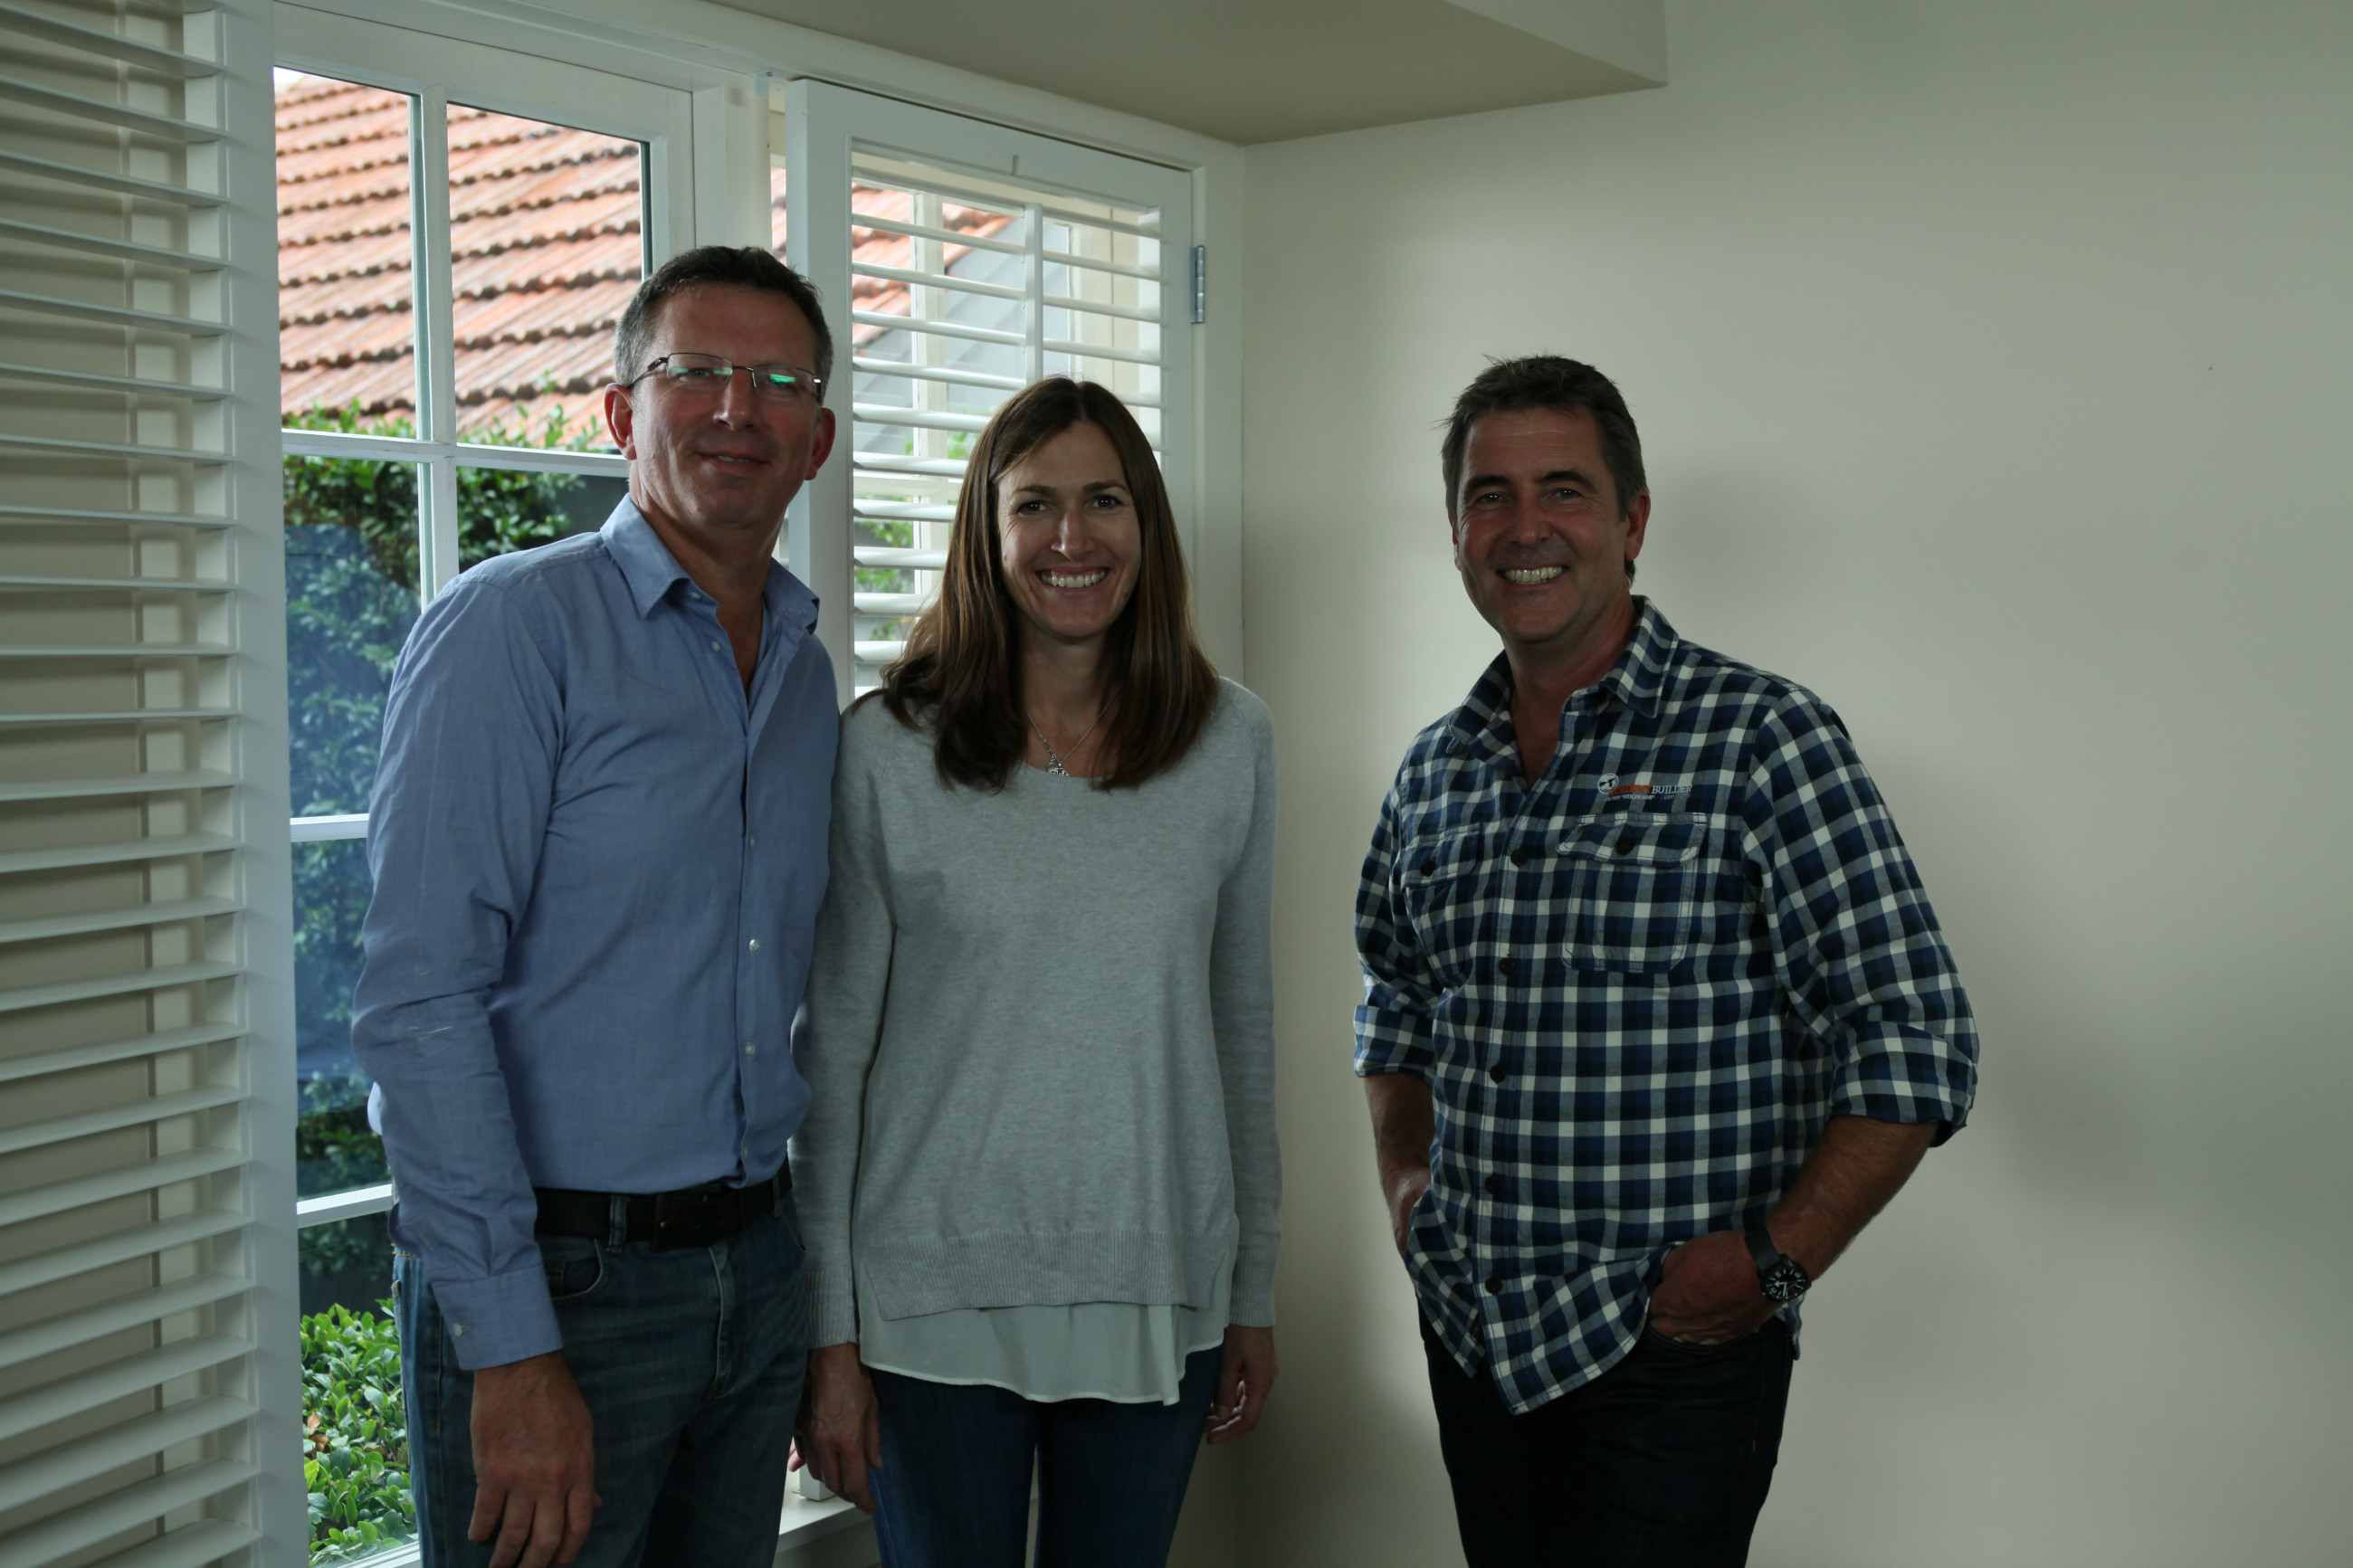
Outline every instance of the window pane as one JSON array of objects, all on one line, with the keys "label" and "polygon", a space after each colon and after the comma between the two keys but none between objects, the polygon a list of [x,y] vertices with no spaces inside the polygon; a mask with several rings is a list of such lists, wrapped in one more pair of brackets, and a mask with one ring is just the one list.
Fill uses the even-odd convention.
[{"label": "window pane", "polygon": [[364,812],[375,771],[384,703],[394,661],[417,614],[417,487],[414,466],[362,459],[290,458],[283,464],[292,811],[298,816]]},{"label": "window pane", "polygon": [[577,533],[596,531],[627,492],[628,481],[622,477],[513,471],[460,467],[458,473],[461,566],[470,566],[496,555],[548,543]]},{"label": "window pane", "polygon": [[641,147],[638,143],[517,117],[454,105],[448,110],[459,439],[506,446],[576,446],[612,450],[602,422],[602,389],[612,377],[612,338],[623,310],[643,275]]},{"label": "window pane", "polygon": [[[408,1482],[407,1426],[400,1377],[399,1348],[394,1323],[375,1305],[389,1294],[388,1268],[377,1267],[380,1287],[362,1285],[363,1258],[389,1261],[382,1215],[303,1231],[302,1372],[305,1411],[303,1471],[311,1505],[310,1561],[314,1564],[356,1561],[414,1539],[417,1531]],[[314,1297],[313,1258],[332,1265],[331,1277],[353,1283],[349,1292]]]},{"label": "window pane", "polygon": [[364,838],[347,838],[293,845],[298,1070],[301,1090],[298,1125],[298,1196],[312,1196],[381,1184],[389,1178],[381,1142],[367,1127],[365,1110],[368,1082],[356,1065],[350,1045],[352,995],[362,964],[361,928],[372,889]]},{"label": "window pane", "polygon": [[281,386],[284,423],[303,427],[342,426],[414,434],[417,392],[414,321],[408,96],[313,76],[280,71],[276,94]]}]

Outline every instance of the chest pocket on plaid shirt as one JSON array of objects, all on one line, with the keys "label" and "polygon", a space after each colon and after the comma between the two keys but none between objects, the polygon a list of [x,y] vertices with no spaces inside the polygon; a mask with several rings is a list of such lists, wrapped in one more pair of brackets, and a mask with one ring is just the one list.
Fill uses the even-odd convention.
[{"label": "chest pocket on plaid shirt", "polygon": [[1690,952],[1698,921],[1700,894],[1706,866],[1707,824],[1702,816],[1645,814],[1585,819],[1570,826],[1558,842],[1553,895],[1563,901],[1559,913],[1566,961],[1575,969],[1626,973],[1655,973],[1672,968]]},{"label": "chest pocket on plaid shirt", "polygon": [[1437,979],[1446,986],[1460,984],[1467,973],[1491,899],[1484,897],[1494,876],[1482,853],[1490,835],[1472,827],[1415,840],[1398,858],[1397,880],[1407,917]]}]

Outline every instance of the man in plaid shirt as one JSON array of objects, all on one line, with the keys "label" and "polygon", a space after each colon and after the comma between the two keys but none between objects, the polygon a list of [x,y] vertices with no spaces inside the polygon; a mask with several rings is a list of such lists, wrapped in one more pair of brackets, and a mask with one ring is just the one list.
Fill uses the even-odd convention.
[{"label": "man in plaid shirt", "polygon": [[1634,425],[1615,385],[1589,365],[1545,356],[1494,363],[1459,399],[1442,448],[1455,560],[1471,599],[1504,644],[1463,705],[1415,739],[1383,808],[1361,879],[1356,927],[1367,988],[1355,1027],[1386,1197],[1414,1286],[1461,1539],[1471,1568],[1570,1563],[1696,1568],[1741,1563],[1776,1461],[1801,1296],[1903,1184],[1926,1150],[1961,1126],[1974,1092],[1977,1042],[1967,1000],[1908,853],[1837,716],[1803,688],[1686,642],[1630,587],[1651,509]]}]

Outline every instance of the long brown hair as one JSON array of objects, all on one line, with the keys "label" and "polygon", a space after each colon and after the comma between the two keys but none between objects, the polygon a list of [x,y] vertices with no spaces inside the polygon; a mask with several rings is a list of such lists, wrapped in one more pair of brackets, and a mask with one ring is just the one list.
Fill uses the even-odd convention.
[{"label": "long brown hair", "polygon": [[1187,575],[1164,479],[1144,433],[1119,397],[1098,384],[1056,376],[1038,381],[1000,405],[973,446],[957,504],[941,594],[916,621],[902,656],[885,670],[880,696],[892,715],[909,727],[929,724],[940,776],[947,782],[998,790],[1025,754],[1029,725],[1018,691],[1018,616],[1004,579],[999,540],[998,486],[1005,473],[1054,437],[1083,422],[1103,428],[1119,457],[1140,525],[1138,585],[1106,635],[1105,749],[1113,759],[1113,771],[1094,781],[1099,789],[1134,788],[1179,762],[1197,740],[1217,701],[1218,676],[1194,637]]}]

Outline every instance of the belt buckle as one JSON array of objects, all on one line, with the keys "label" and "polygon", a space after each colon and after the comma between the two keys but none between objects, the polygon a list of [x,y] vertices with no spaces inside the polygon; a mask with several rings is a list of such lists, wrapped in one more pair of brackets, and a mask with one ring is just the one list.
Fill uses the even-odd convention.
[{"label": "belt buckle", "polygon": [[723,1228],[726,1215],[722,1213],[722,1201],[733,1195],[721,1190],[700,1192],[679,1192],[657,1194],[654,1204],[654,1234],[651,1246],[654,1251],[712,1246],[725,1237]]}]

